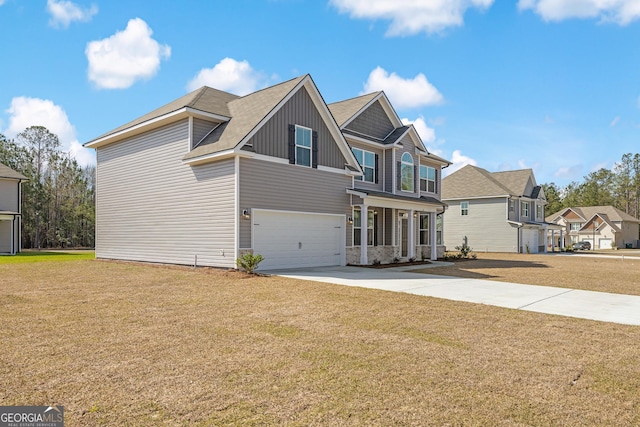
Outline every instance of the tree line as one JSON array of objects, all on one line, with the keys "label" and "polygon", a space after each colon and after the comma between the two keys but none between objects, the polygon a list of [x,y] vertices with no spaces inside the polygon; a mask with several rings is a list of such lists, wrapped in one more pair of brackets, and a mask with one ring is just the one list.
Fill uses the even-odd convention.
[{"label": "tree line", "polygon": [[583,183],[572,182],[561,188],[554,183],[542,184],[548,202],[545,209],[547,214],[553,214],[565,208],[574,206],[613,206],[636,218],[640,218],[640,154],[627,153],[623,155],[620,162],[614,164],[613,169],[602,168],[585,176]]},{"label": "tree line", "polygon": [[95,166],[81,167],[71,155],[62,151],[58,136],[41,126],[32,126],[17,135],[15,139],[8,139],[0,133],[0,162],[26,176],[28,180],[22,183],[22,248],[32,248],[95,247]]}]

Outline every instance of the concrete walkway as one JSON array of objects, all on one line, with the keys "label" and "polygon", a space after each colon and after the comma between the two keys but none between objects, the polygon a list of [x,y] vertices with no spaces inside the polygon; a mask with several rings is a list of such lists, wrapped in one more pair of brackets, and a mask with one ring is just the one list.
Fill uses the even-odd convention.
[{"label": "concrete walkway", "polygon": [[635,296],[551,287],[520,284],[417,273],[408,272],[416,266],[408,267],[377,269],[356,267],[319,267],[298,269],[265,271],[265,273],[292,278],[367,288],[407,293],[459,301],[484,304],[515,309],[587,319],[631,325],[640,325],[640,296]]}]

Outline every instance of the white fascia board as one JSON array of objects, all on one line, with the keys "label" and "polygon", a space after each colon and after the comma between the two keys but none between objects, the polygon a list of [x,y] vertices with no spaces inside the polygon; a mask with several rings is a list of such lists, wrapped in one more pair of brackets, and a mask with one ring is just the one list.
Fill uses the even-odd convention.
[{"label": "white fascia board", "polygon": [[381,99],[381,105],[387,114],[390,119],[394,122],[394,127],[399,127],[404,126],[400,118],[383,90],[380,95],[375,98],[376,100]]},{"label": "white fascia board", "polygon": [[97,148],[118,141],[127,137],[133,136],[175,121],[192,116],[196,116],[213,119],[221,121],[229,121],[228,117],[217,115],[188,107],[184,107],[179,109],[143,122],[138,124],[84,144],[82,145],[87,148]]},{"label": "white fascia board", "polygon": [[456,201],[475,200],[487,199],[500,198],[509,198],[512,196],[508,195],[496,195],[494,196],[472,196],[468,197],[446,198],[442,198],[442,201]]},{"label": "white fascia board", "polygon": [[193,166],[213,161],[215,161],[233,157],[238,154],[232,149],[220,152],[202,156],[181,161],[184,164]]},{"label": "white fascia board", "polygon": [[347,194],[359,197],[364,200],[367,206],[408,210],[415,210],[425,212],[437,212],[444,209],[441,204],[433,204],[417,198],[415,203],[410,200],[401,200],[377,196],[370,195],[364,192],[361,192],[355,189],[347,189]]},{"label": "white fascia board", "polygon": [[[289,160],[287,159],[249,152],[241,150],[236,150],[237,157],[249,158],[263,161],[285,165],[290,165]],[[343,175],[350,175],[354,173],[346,169],[342,169],[319,165],[318,164],[317,170],[326,172],[335,173]],[[354,172],[355,174],[360,175],[360,174]]]},{"label": "white fascia board", "polygon": [[390,146],[364,138],[352,135],[353,134],[347,134],[349,135],[345,135],[347,142],[350,140],[354,142],[360,143],[380,148],[384,149],[386,148],[390,148]]}]

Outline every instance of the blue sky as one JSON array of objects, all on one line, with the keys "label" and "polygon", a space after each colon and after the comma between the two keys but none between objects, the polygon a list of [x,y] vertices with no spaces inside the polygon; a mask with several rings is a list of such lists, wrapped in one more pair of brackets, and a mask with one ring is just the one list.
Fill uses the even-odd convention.
[{"label": "blue sky", "polygon": [[449,172],[469,162],[492,171],[533,168],[538,182],[564,185],[602,167],[611,168],[626,152],[640,152],[640,0],[420,0],[298,0],[170,1],[0,0],[0,33],[3,64],[0,68],[0,132],[11,138],[30,125],[43,125],[59,135],[65,149],[71,151],[83,165],[96,161],[93,152],[79,145],[158,107],[203,84],[241,95],[309,72],[328,103],[383,89],[403,120],[414,125],[431,151],[454,162]]}]

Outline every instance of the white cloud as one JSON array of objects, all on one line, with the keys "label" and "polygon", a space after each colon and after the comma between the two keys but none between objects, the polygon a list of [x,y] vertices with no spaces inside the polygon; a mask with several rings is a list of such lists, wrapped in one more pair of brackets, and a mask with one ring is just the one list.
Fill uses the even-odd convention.
[{"label": "white cloud", "polygon": [[47,11],[51,14],[50,25],[56,28],[62,27],[67,28],[72,21],[87,22],[98,12],[98,8],[95,4],[88,8],[82,8],[71,1],[63,0],[47,0]]},{"label": "white cloud", "polygon": [[69,120],[63,108],[55,104],[51,101],[37,98],[21,97],[16,97],[12,99],[10,107],[6,111],[10,115],[8,128],[3,133],[12,138],[30,126],[44,126],[51,132],[57,135],[60,141],[62,149],[71,153],[81,165],[95,164],[95,155],[92,150],[84,148],[78,142],[75,129]]},{"label": "white cloud", "polygon": [[117,32],[113,35],[105,39],[88,42],[85,52],[89,63],[88,75],[89,80],[95,83],[98,88],[113,89],[122,89],[130,87],[139,79],[148,79],[154,76],[159,69],[161,60],[170,58],[171,48],[167,45],[161,45],[151,37],[153,32],[146,22],[139,18],[129,20],[125,30]]},{"label": "white cloud", "polygon": [[622,25],[626,25],[639,18],[640,18],[640,2],[637,0],[519,0],[518,7],[521,11],[530,9],[539,15],[546,21],[560,21],[572,18],[598,18],[604,22],[612,22]]},{"label": "white cloud", "polygon": [[384,91],[395,108],[411,108],[432,105],[436,105],[442,103],[444,99],[442,95],[427,79],[422,72],[412,79],[403,79],[394,72],[390,74],[385,70],[378,66],[370,74],[361,94],[370,93],[376,91]]},{"label": "white cloud", "polygon": [[449,27],[461,26],[463,22],[463,14],[470,8],[476,8],[482,10],[486,10],[492,5],[494,0],[406,0],[402,1],[396,0],[329,0],[341,13],[348,13],[352,18],[365,19],[379,19],[392,20],[386,34],[392,36],[412,35],[421,32],[425,32],[429,34],[439,32]]},{"label": "white cloud", "polygon": [[203,68],[198,73],[187,85],[187,90],[192,91],[204,86],[208,86],[242,96],[255,91],[259,88],[260,82],[263,78],[261,73],[255,71],[246,60],[242,61],[238,61],[228,57],[223,59],[212,68]]},{"label": "white cloud", "polygon": [[572,179],[577,177],[581,174],[583,167],[582,165],[576,165],[568,167],[559,167],[553,175],[557,178]]},{"label": "white cloud", "polygon": [[416,120],[412,121],[406,118],[400,119],[404,125],[413,125],[421,139],[425,144],[429,144],[435,142],[436,138],[435,133],[435,129],[428,127],[425,121],[423,116],[419,116]]},{"label": "white cloud", "polygon": [[615,127],[619,122],[621,117],[617,116],[610,122],[610,127]]},{"label": "white cloud", "polygon": [[477,161],[470,157],[463,155],[460,150],[454,150],[452,154],[452,158],[450,160],[453,164],[443,170],[446,172],[446,176],[458,170],[467,165],[477,166]]}]

